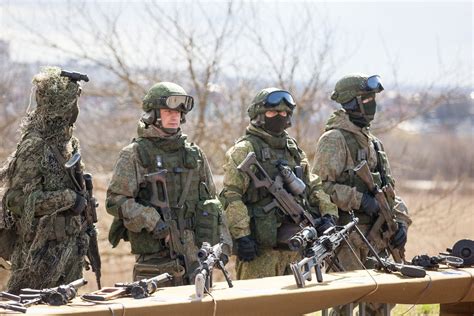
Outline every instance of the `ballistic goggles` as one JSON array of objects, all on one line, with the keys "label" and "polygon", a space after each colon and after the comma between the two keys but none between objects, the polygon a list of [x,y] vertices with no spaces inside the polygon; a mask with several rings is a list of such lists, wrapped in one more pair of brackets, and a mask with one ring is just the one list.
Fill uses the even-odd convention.
[{"label": "ballistic goggles", "polygon": [[295,108],[296,104],[292,96],[289,92],[281,90],[277,91],[274,91],[268,94],[266,98],[263,102],[264,107],[267,108],[272,108],[278,106],[282,101],[292,110]]},{"label": "ballistic goggles", "polygon": [[379,75],[375,75],[368,77],[368,78],[362,87],[363,91],[376,93],[380,92],[384,90],[384,88],[382,84],[381,79]]},{"label": "ballistic goggles", "polygon": [[166,106],[170,109],[175,110],[180,110],[180,109],[186,112],[188,112],[193,108],[194,104],[194,102],[193,97],[186,95],[172,95],[165,97],[161,97],[159,100],[161,104]]}]

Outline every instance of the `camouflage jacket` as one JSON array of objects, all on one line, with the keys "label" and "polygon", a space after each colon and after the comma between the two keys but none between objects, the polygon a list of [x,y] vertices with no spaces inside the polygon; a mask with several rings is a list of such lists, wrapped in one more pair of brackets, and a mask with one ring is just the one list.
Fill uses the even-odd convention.
[{"label": "camouflage jacket", "polygon": [[[107,212],[112,215],[117,219],[121,219],[126,229],[133,235],[141,234],[141,240],[145,239],[151,244],[139,246],[131,240],[133,253],[148,253],[161,249],[158,241],[151,238],[151,233],[162,216],[158,211],[139,195],[142,190],[146,185],[145,174],[150,172],[145,166],[143,162],[136,142],[132,142],[131,144],[123,148],[115,165],[113,175],[107,191],[106,206]],[[209,191],[210,198],[216,197],[216,190],[209,164],[205,155],[200,148],[193,144],[187,143],[186,144],[197,150],[202,159],[198,168],[199,178],[203,179]],[[148,139],[164,139],[161,131],[153,126],[146,127],[140,120],[138,127],[138,137]],[[229,247],[229,251],[232,243],[227,228],[224,217],[220,225],[221,238]],[[177,196],[181,195],[182,191],[179,186],[171,176],[173,172],[169,170],[167,174],[166,179],[168,190],[174,186],[178,191]],[[185,137],[180,132],[176,135],[172,136],[176,144]],[[109,239],[114,246],[120,240],[114,240],[109,233]],[[197,188],[192,187],[200,184],[192,181],[190,192]],[[189,206],[186,202],[185,208]]]},{"label": "camouflage jacket", "polygon": [[[357,163],[352,157],[350,150],[345,138],[344,133],[349,133],[361,148],[365,148],[364,159],[368,161],[369,170],[374,171],[377,165],[377,156],[373,141],[381,142],[371,133],[369,127],[361,128],[353,124],[344,110],[341,109],[334,112],[327,122],[325,132],[320,138],[318,142],[312,171],[318,174],[321,178],[323,185],[325,191],[331,196],[331,200],[337,205],[340,211],[347,212],[351,210],[359,210],[363,194],[357,190],[355,186],[351,186],[342,183],[343,175],[354,168]],[[407,207],[400,197],[396,197],[396,208],[394,209],[398,210],[398,220],[410,224]],[[386,159],[387,175],[390,180],[390,184],[395,188],[395,182],[391,174],[388,159]]]},{"label": "camouflage jacket", "polygon": [[[60,216],[73,207],[77,197],[73,183],[56,158],[51,148],[39,134],[33,132],[24,135],[11,162],[9,184],[3,200],[4,208],[9,210],[19,218],[32,217],[31,219],[24,219],[22,223],[29,222],[35,226],[39,217],[53,214]],[[79,141],[74,136],[62,146],[55,144],[65,162],[79,149]],[[71,233],[80,229],[80,217],[65,216],[70,217],[67,231]],[[54,236],[49,236],[48,239],[54,239]],[[59,228],[55,228],[49,231],[54,234],[53,230]]]},{"label": "camouflage jacket", "polygon": [[[251,182],[249,176],[244,173],[239,171],[237,167],[246,157],[251,152],[256,152],[251,142],[245,139],[238,142],[227,151],[224,166],[224,188],[222,192],[223,197],[228,201],[225,212],[231,235],[235,239],[251,234],[251,217],[247,206],[244,201],[245,194],[249,189]],[[314,174],[310,173],[308,161],[304,152],[298,148],[301,156],[301,160],[300,164],[304,173],[303,178],[307,179],[308,194],[307,199],[311,205],[317,206],[321,215],[329,214],[337,216],[337,208],[330,200],[329,196],[322,190],[322,185],[319,177]],[[251,132],[256,135],[260,134],[264,138],[272,136],[260,128],[250,125],[247,129],[247,133]],[[282,136],[288,140],[290,137],[286,133]]]}]

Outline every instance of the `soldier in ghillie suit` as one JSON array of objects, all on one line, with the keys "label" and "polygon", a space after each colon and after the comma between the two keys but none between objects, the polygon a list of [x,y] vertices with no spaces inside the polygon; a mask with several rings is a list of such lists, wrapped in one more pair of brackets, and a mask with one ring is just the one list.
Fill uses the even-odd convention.
[{"label": "soldier in ghillie suit", "polygon": [[221,242],[225,243],[224,250],[229,256],[232,242],[227,230],[220,202],[216,197],[216,191],[208,161],[201,149],[196,145],[187,141],[187,136],[181,133],[180,125],[185,122],[185,116],[193,107],[193,98],[187,94],[183,88],[176,84],[168,82],[161,82],[152,86],[143,99],[143,107],[144,113],[138,123],[138,137],[121,151],[115,166],[112,179],[108,187],[106,206],[108,212],[115,217],[109,233],[109,240],[114,247],[123,239],[131,243],[131,251],[136,257],[133,275],[134,281],[167,272],[174,278],[162,286],[193,284],[195,270],[198,266],[197,252],[204,241],[214,244]]},{"label": "soldier in ghillie suit", "polygon": [[13,221],[17,237],[15,247],[11,256],[12,274],[7,286],[9,292],[18,293],[21,288],[27,287],[40,289],[68,283],[81,277],[89,241],[88,236],[82,228],[83,216],[80,216],[86,207],[87,198],[75,192],[74,184],[65,169],[64,163],[79,151],[79,140],[73,136],[74,123],[79,113],[78,100],[81,90],[80,85],[69,78],[60,75],[61,69],[54,67],[44,67],[40,73],[33,78],[37,107],[28,113],[21,123],[21,139],[16,150],[11,156],[2,170],[1,177],[6,184],[6,189],[2,202],[4,212],[2,216],[9,221]]},{"label": "soldier in ghillie suit", "polygon": [[[382,92],[383,88],[379,75],[369,76],[361,74],[353,74],[344,77],[336,83],[331,99],[342,105],[342,109],[336,110],[327,121],[325,132],[320,138],[317,145],[313,169],[322,179],[324,190],[331,196],[331,200],[339,207],[339,225],[347,224],[350,219],[349,212],[353,210],[355,214],[359,219],[359,227],[365,235],[369,231],[379,214],[380,206],[377,201],[362,180],[352,170],[363,160],[367,161],[370,170],[375,184],[380,188],[384,186],[391,187],[394,193],[395,182],[392,176],[388,159],[381,141],[370,132],[370,124],[374,118],[376,111],[376,93]],[[390,242],[395,249],[403,249],[407,240],[407,228],[411,223],[406,205],[400,197],[396,196],[388,202],[395,213],[398,228]],[[359,261],[351,251],[349,246],[345,244],[339,248],[337,258],[346,270],[353,270],[361,268]],[[369,250],[355,232],[350,235],[350,240],[360,260],[365,263],[366,267],[373,267],[366,260]],[[370,306],[367,311],[371,313],[376,312]],[[377,249],[384,253],[387,249]]]},{"label": "soldier in ghillie suit", "polygon": [[278,207],[266,208],[273,200],[273,196],[264,188],[256,188],[250,177],[237,169],[250,152],[254,152],[259,163],[269,176],[274,180],[279,173],[279,165],[283,164],[290,168],[306,185],[302,198],[296,197],[298,203],[315,218],[324,217],[317,231],[322,232],[334,224],[334,219],[337,215],[337,209],[328,196],[322,189],[320,179],[315,175],[310,173],[310,168],[305,154],[298,146],[295,140],[289,136],[285,129],[291,126],[291,116],[296,105],[290,93],[276,88],[268,88],[262,90],[257,94],[248,108],[250,123],[244,136],[237,140],[234,146],[227,151],[224,167],[224,187],[221,195],[225,202],[225,214],[227,218],[230,232],[235,241],[237,253],[237,279],[248,279],[290,274],[289,263],[298,260],[299,254],[290,250],[285,240],[277,238],[296,226]]}]

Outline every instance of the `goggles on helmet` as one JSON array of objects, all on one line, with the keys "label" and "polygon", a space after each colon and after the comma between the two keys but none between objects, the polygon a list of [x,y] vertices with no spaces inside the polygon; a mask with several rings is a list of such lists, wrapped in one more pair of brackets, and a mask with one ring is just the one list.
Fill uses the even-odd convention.
[{"label": "goggles on helmet", "polygon": [[368,78],[364,84],[363,89],[363,90],[369,92],[373,92],[377,93],[382,91],[385,89],[384,88],[382,84],[381,79],[379,75],[375,75],[368,77]]},{"label": "goggles on helmet", "polygon": [[194,102],[193,97],[186,95],[172,95],[165,97],[161,97],[160,100],[161,104],[165,105],[169,108],[174,110],[179,108],[180,106],[182,110],[188,112],[193,108],[194,104]]},{"label": "goggles on helmet", "polygon": [[266,98],[263,102],[264,107],[268,108],[272,108],[278,106],[282,101],[292,110],[295,108],[296,104],[292,96],[289,92],[280,90],[281,91],[274,91],[268,94]]}]

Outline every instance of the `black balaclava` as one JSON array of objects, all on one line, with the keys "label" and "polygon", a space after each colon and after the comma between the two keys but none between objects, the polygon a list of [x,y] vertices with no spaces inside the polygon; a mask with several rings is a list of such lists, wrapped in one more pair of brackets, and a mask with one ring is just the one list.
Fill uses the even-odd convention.
[{"label": "black balaclava", "polygon": [[264,119],[263,129],[268,132],[275,135],[279,135],[283,133],[286,128],[288,127],[288,118],[278,114],[273,117],[269,117],[265,116]]},{"label": "black balaclava", "polygon": [[[347,112],[349,116],[349,120],[357,126],[363,128],[369,126],[373,120],[375,116],[376,111],[376,107],[375,94],[370,94],[361,97],[355,98],[349,102],[343,105]],[[365,100],[372,97],[373,99],[365,103],[364,104],[364,100]]]}]

